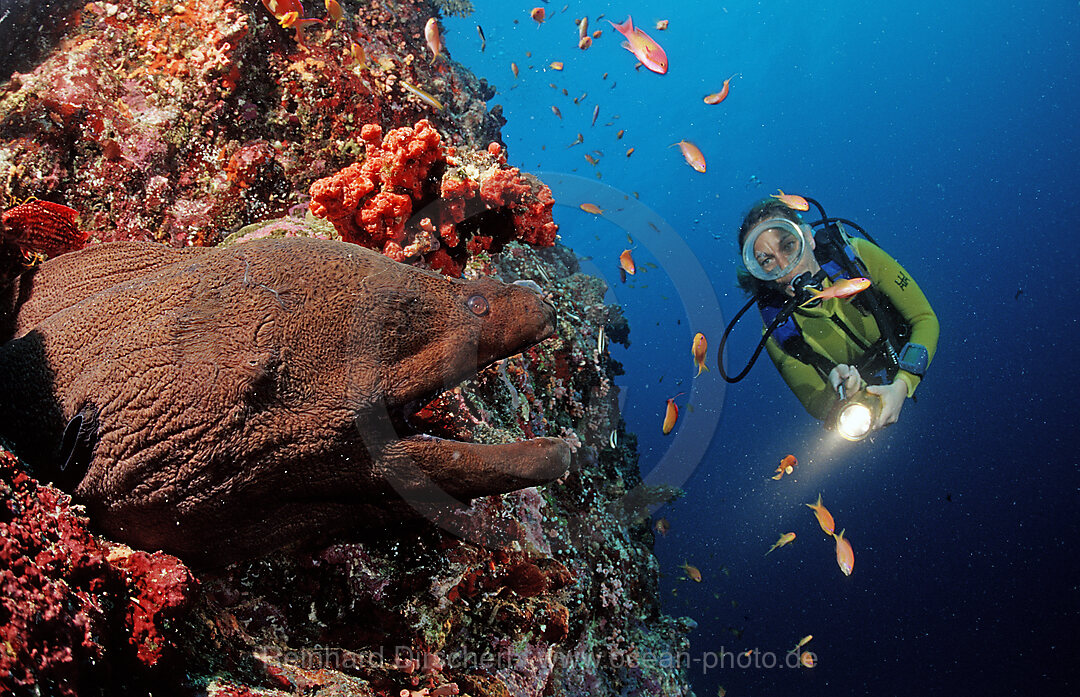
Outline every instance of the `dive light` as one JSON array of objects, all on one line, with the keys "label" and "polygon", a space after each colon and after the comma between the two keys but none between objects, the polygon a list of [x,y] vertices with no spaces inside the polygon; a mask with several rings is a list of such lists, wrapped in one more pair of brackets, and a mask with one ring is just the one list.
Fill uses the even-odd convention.
[{"label": "dive light", "polygon": [[838,390],[841,401],[833,413],[832,426],[840,436],[849,441],[855,442],[860,441],[868,436],[880,414],[882,403],[881,396],[868,392],[864,387],[846,399],[842,385]]}]

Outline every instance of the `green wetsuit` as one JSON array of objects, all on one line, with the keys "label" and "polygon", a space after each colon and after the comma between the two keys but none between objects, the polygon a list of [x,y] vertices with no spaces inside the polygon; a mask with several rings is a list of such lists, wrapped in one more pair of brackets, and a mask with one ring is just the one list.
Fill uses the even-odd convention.
[{"label": "green wetsuit", "polygon": [[[890,256],[874,244],[859,238],[852,238],[851,243],[858,257],[864,262],[875,288],[882,292],[911,327],[910,342],[925,346],[932,361],[936,350],[940,324],[926,297],[908,273]],[[835,314],[867,346],[880,339],[880,331],[872,315],[863,313],[848,300],[827,299],[817,307],[797,309],[793,316],[810,348],[838,364],[857,365],[863,357],[863,350],[829,317]],[[836,393],[815,368],[784,352],[774,338],[770,337],[766,349],[785,381],[810,414],[819,419],[824,420],[837,399]],[[896,376],[907,385],[908,397],[912,396],[921,378],[902,369]]]}]

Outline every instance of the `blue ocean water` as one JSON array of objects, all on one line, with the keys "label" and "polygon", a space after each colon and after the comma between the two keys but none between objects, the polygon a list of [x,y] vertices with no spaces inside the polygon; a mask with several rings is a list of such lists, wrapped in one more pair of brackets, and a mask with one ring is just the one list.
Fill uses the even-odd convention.
[{"label": "blue ocean water", "polygon": [[[631,323],[630,348],[611,347],[627,371],[620,379],[628,429],[638,434],[646,479],[680,484],[686,496],[656,513],[670,521],[671,533],[656,539],[665,609],[697,620],[688,661],[697,695],[830,694],[1076,694],[1080,686],[1080,565],[1072,548],[1080,532],[1080,476],[1076,435],[1078,249],[1072,229],[1080,188],[1075,116],[1079,107],[1078,3],[801,2],[549,3],[542,27],[528,17],[533,4],[477,0],[473,16],[445,21],[450,56],[497,86],[511,163],[538,174],[555,189],[562,242],[587,258],[586,269],[606,277]],[[747,207],[778,189],[816,197],[830,214],[857,220],[911,273],[929,298],[942,324],[938,352],[926,379],[895,425],[863,444],[839,444],[806,414],[765,356],[743,382],[727,388],[716,370],[716,348],[724,326],[746,299],[734,286],[736,229]],[[671,65],[666,75],[639,69],[607,21],[629,16],[664,47]],[[855,571],[845,578],[836,565],[833,547],[805,506],[820,493],[855,548]],[[751,312],[738,324],[728,345],[727,365],[740,370],[760,338],[760,320]],[[806,634],[819,663],[813,670],[766,666],[769,651],[777,662]],[[709,372],[695,379],[689,345],[697,330],[710,338]],[[707,173],[694,172],[670,144],[685,139],[697,143],[707,159]],[[682,416],[674,434],[661,435],[665,401],[681,391]],[[576,18],[586,15],[603,35],[586,51],[577,49]],[[640,272],[624,285],[618,281],[617,256],[632,247]],[[776,462],[789,452],[801,460],[794,476],[771,481]],[[701,100],[737,72],[726,101],[711,107]],[[764,551],[787,530],[797,532],[796,542],[765,557]],[[685,561],[702,569],[703,583],[688,582],[678,566]],[[758,662],[741,668],[732,655],[751,649]],[[584,201],[605,209],[603,218],[579,210]]]}]

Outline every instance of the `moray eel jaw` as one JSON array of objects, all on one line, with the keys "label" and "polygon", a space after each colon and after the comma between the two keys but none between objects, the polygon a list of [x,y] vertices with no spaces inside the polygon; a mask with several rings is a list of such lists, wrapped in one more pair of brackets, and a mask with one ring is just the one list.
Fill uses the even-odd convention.
[{"label": "moray eel jaw", "polygon": [[378,463],[381,475],[407,501],[425,504],[452,504],[482,496],[508,492],[527,487],[545,484],[565,474],[570,464],[570,448],[563,440],[554,438],[538,438],[510,444],[482,445],[442,439],[422,434],[390,442],[383,451]]}]

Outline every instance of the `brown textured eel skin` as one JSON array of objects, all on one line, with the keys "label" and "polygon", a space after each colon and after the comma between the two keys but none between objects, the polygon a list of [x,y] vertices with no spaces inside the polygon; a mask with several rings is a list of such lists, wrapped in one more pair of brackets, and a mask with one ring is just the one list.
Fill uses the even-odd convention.
[{"label": "brown textured eel skin", "polygon": [[263,554],[289,542],[386,521],[423,506],[443,504],[549,482],[566,472],[571,454],[565,442],[549,437],[503,445],[479,445],[406,434],[405,418],[439,391],[453,386],[494,360],[512,355],[553,334],[554,309],[532,290],[491,280],[464,281],[413,268],[354,245],[311,239],[258,240],[225,248],[179,250],[151,243],[125,242],[101,244],[54,258],[19,278],[4,300],[6,342],[0,349],[0,432],[43,479],[55,481],[86,506],[94,525],[113,538],[141,548],[166,550],[197,566],[219,564]]}]

